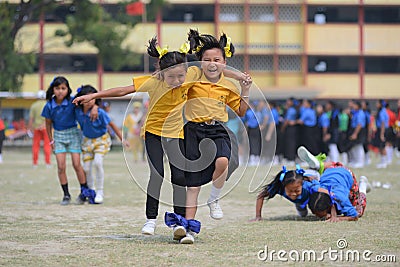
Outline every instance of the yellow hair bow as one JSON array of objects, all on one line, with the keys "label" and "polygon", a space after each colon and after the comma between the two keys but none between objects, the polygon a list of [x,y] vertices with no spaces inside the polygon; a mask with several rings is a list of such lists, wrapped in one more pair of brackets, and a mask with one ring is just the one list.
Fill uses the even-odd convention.
[{"label": "yellow hair bow", "polygon": [[202,50],[203,45],[199,45],[196,49],[197,54],[199,51],[200,53],[201,48]]},{"label": "yellow hair bow", "polygon": [[224,48],[225,53],[228,58],[232,56],[232,52],[230,50],[231,42],[231,38],[229,37],[227,37],[227,42],[225,47]]},{"label": "yellow hair bow", "polygon": [[184,54],[187,54],[190,50],[190,44],[189,42],[185,42],[184,45],[183,43],[179,49],[179,53],[180,52]]},{"label": "yellow hair bow", "polygon": [[156,48],[159,54],[159,58],[160,58],[166,54],[167,52],[168,54],[168,46],[167,46],[163,48],[162,48],[159,46],[156,47]]}]

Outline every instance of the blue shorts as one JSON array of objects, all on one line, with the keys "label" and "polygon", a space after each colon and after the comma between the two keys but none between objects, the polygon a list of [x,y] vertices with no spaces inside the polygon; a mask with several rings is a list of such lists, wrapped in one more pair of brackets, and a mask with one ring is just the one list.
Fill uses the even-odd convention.
[{"label": "blue shorts", "polygon": [[68,129],[59,131],[58,130],[54,130],[54,143],[55,147],[54,152],[55,154],[62,153],[81,153],[81,132],[78,128],[74,127]]}]

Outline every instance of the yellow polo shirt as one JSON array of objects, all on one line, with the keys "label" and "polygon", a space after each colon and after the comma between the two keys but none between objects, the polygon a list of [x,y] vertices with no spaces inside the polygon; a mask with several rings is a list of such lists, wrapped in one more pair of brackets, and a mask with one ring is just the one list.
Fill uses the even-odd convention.
[{"label": "yellow polo shirt", "polygon": [[212,119],[224,122],[228,121],[228,113],[226,109],[227,104],[231,109],[235,111],[239,109],[241,99],[239,90],[234,83],[224,78],[223,74],[221,74],[221,78],[217,83],[213,83],[207,80],[202,71],[198,67],[194,70],[198,73],[194,76],[200,76],[200,79],[196,83],[192,83],[192,87],[188,90],[187,102],[185,106],[185,118],[190,121],[197,122],[204,122]]},{"label": "yellow polo shirt", "polygon": [[42,111],[43,109],[46,104],[46,100],[37,100],[31,105],[30,109],[30,113],[29,117],[34,119],[33,120],[32,125],[33,129],[44,128],[45,126],[45,118],[41,116]]},{"label": "yellow polo shirt", "polygon": [[146,120],[144,126],[144,130],[156,135],[169,138],[183,138],[183,114],[182,116],[183,107],[187,99],[188,90],[192,83],[186,81],[198,80],[196,67],[189,67],[186,78],[185,83],[181,86],[177,88],[171,88],[163,81],[153,76],[142,76],[133,78],[133,83],[137,92],[148,92],[150,99]]}]

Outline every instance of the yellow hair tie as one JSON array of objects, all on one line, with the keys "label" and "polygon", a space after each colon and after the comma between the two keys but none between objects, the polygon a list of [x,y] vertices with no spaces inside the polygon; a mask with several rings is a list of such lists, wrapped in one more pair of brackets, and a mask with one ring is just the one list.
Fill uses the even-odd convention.
[{"label": "yellow hair tie", "polygon": [[196,49],[197,54],[199,51],[200,53],[201,48],[202,50],[203,45],[199,45]]},{"label": "yellow hair tie", "polygon": [[228,58],[232,56],[232,52],[230,50],[231,42],[231,38],[229,37],[227,37],[227,42],[225,47],[224,48],[225,53]]},{"label": "yellow hair tie", "polygon": [[167,46],[163,48],[162,48],[158,46],[156,48],[159,54],[159,58],[160,58],[166,54],[168,53],[168,46]]},{"label": "yellow hair tie", "polygon": [[190,50],[190,44],[189,42],[185,42],[184,45],[183,43],[179,49],[179,53],[180,52],[184,54],[187,54]]}]

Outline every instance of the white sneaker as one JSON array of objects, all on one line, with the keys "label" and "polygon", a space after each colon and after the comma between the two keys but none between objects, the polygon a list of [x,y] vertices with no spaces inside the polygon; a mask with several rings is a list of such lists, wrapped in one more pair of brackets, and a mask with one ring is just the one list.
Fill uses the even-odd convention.
[{"label": "white sneaker", "polygon": [[385,163],[380,163],[376,165],[376,168],[380,169],[387,168],[387,164]]},{"label": "white sneaker", "polygon": [[173,229],[173,239],[176,240],[180,240],[186,236],[186,229],[182,226],[175,226]]},{"label": "white sneaker", "polygon": [[362,163],[354,163],[350,165],[352,168],[359,169],[364,168],[364,164]]},{"label": "white sneaker", "polygon": [[373,181],[372,184],[373,187],[376,188],[380,188],[382,185],[380,181]]},{"label": "white sneaker", "polygon": [[146,222],[142,228],[142,234],[145,235],[154,235],[156,226],[156,219],[147,219]]},{"label": "white sneaker", "polygon": [[366,185],[366,193],[369,193],[371,191],[372,187],[370,183],[369,184],[368,180],[366,176],[360,176],[360,182],[358,183],[362,184],[360,183],[365,183]]},{"label": "white sneaker", "polygon": [[390,189],[391,188],[391,184],[389,183],[384,183],[382,186],[383,189]]},{"label": "white sneaker", "polygon": [[189,231],[185,234],[187,235],[180,240],[180,244],[193,244],[194,242],[194,234],[191,232]]},{"label": "white sneaker", "polygon": [[297,151],[297,154],[300,159],[308,164],[310,168],[318,170],[320,169],[320,163],[317,158],[308,151],[304,146],[300,146]]},{"label": "white sneaker", "polygon": [[104,200],[104,196],[102,192],[98,191],[96,194],[94,201],[96,204],[102,204]]},{"label": "white sneaker", "polygon": [[210,214],[211,218],[218,220],[223,218],[223,212],[218,202],[218,200],[214,200],[216,201],[208,202],[207,206],[208,205],[210,209]]}]

